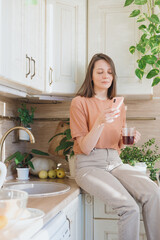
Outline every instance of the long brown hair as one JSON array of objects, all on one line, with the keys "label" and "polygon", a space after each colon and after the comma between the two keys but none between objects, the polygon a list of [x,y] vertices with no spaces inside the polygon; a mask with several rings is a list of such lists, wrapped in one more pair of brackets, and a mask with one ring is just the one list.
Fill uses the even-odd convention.
[{"label": "long brown hair", "polygon": [[96,61],[104,59],[110,66],[112,71],[113,79],[112,83],[108,90],[107,95],[108,98],[111,99],[116,96],[116,75],[115,66],[111,58],[108,56],[102,53],[98,53],[100,54],[95,54],[92,58],[88,66],[86,76],[84,81],[81,87],[77,93],[76,95],[78,96],[82,96],[87,97],[89,98],[94,96],[95,95],[94,88],[94,84],[92,80],[93,68],[94,70],[95,63]]}]

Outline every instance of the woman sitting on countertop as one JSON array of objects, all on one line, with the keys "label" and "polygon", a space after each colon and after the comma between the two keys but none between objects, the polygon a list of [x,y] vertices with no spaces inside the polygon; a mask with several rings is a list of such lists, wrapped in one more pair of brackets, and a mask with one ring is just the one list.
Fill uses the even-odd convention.
[{"label": "woman sitting on countertop", "polygon": [[[123,164],[119,156],[120,150],[123,146],[122,141],[122,129],[125,125],[126,119],[125,106],[123,102],[119,110],[111,108],[111,103],[116,94],[116,73],[114,64],[111,58],[103,53],[93,55],[88,67],[85,80],[76,97],[72,100],[70,110],[70,125],[72,137],[74,140],[74,151],[76,155],[76,182],[80,187],[92,195],[99,198],[104,202],[109,204],[117,213],[119,217],[119,240],[139,240],[140,217],[139,208],[136,201],[140,202],[142,206],[142,211],[147,240],[156,240],[160,239],[160,230],[159,226],[160,218],[160,191],[157,185],[148,177],[127,164]],[[140,138],[140,133],[136,130],[133,142],[137,142]]]}]

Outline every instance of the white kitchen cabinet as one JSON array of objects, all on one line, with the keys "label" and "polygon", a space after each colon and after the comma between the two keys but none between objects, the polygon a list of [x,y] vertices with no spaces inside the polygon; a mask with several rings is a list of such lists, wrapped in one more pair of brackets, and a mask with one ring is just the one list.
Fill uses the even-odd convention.
[{"label": "white kitchen cabinet", "polygon": [[10,82],[19,83],[22,81],[22,27],[22,1],[20,0],[11,0],[13,1],[8,0],[4,1],[5,0],[1,0],[1,16],[0,14],[1,22],[1,52],[0,60],[1,58],[1,64],[0,75],[5,78],[5,83],[10,86]]},{"label": "white kitchen cabinet", "polygon": [[84,79],[86,66],[86,32],[87,18],[86,20],[87,13],[86,4],[87,4],[86,0],[47,0],[46,11],[46,92],[48,92],[56,95],[61,94],[66,95],[75,93],[81,85]]},{"label": "white kitchen cabinet", "polygon": [[[96,239],[103,240],[118,240],[118,220],[119,218],[115,211],[107,204],[104,203],[100,200],[91,196],[91,195],[86,193],[85,196],[85,236],[84,240],[98,240]],[[142,214],[141,213],[140,230],[140,240],[147,240],[146,236],[143,222],[142,218]],[[140,208],[141,210],[141,206],[139,204]]]},{"label": "white kitchen cabinet", "polygon": [[136,41],[138,37],[138,29],[137,24],[135,18],[129,18],[129,16],[132,11],[134,6],[123,7],[125,1],[117,0],[116,1],[110,0],[89,0],[88,15],[88,62],[94,54],[101,52],[106,54],[110,56],[113,60],[115,64],[117,72],[117,94],[122,95],[152,95],[151,80],[145,79],[141,81],[135,76],[136,63],[137,55],[135,54],[132,55],[129,51],[129,47],[136,44]]},{"label": "white kitchen cabinet", "polygon": [[45,0],[37,0],[34,5],[33,1],[27,0],[1,0],[1,7],[2,11],[1,18],[1,30],[2,34],[1,41],[1,52],[0,61],[2,64],[0,71],[0,84],[25,91],[30,93],[44,90],[44,53],[45,35]]},{"label": "white kitchen cabinet", "polygon": [[23,0],[23,26],[24,26],[22,31],[23,41],[24,46],[23,49],[23,63],[24,61],[23,68],[24,83],[25,85],[25,81],[28,86],[34,89],[42,91],[44,90],[44,75],[45,61],[44,57],[45,39],[45,0],[37,0],[35,4],[33,4],[33,2],[29,0]]},{"label": "white kitchen cabinet", "polygon": [[81,193],[80,195],[70,202],[71,203],[67,206],[60,212],[46,223],[41,230],[34,235],[31,239],[34,240],[63,240],[61,239],[68,240],[84,240],[84,234],[83,236],[84,231],[83,224],[84,221],[82,220],[84,216],[83,213],[83,199]]}]

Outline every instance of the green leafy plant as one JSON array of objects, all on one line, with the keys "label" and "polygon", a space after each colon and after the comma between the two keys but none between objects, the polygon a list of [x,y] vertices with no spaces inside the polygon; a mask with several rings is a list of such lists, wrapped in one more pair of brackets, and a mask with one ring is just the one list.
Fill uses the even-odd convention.
[{"label": "green leafy plant", "polygon": [[136,162],[145,162],[149,171],[150,171],[150,177],[154,182],[156,179],[156,173],[160,170],[157,168],[155,168],[155,163],[160,160],[160,154],[157,153],[158,149],[158,147],[155,143],[155,138],[151,138],[153,139],[150,139],[141,146],[140,147],[136,147],[135,144],[132,146],[128,146],[123,149],[122,150],[120,156],[121,160],[122,158],[123,163],[127,163],[133,166],[134,166]]},{"label": "green leafy plant", "polygon": [[31,107],[29,111],[29,109],[27,109],[26,104],[21,104],[21,106],[22,107],[18,108],[19,117],[21,122],[24,127],[30,127],[30,123],[33,123],[34,115],[34,111],[35,113],[36,108]]},{"label": "green leafy plant", "polygon": [[34,167],[31,160],[34,156],[33,154],[36,154],[45,156],[49,156],[49,154],[45,152],[39,150],[33,149],[32,148],[31,152],[27,153],[22,153],[18,151],[11,155],[5,159],[5,163],[9,163],[12,159],[14,159],[16,167],[20,168],[24,168],[31,167],[33,170],[34,168]]},{"label": "green leafy plant", "polygon": [[63,155],[64,155],[66,160],[68,160],[67,154],[68,155],[70,155],[70,157],[74,155],[73,146],[74,143],[72,138],[71,135],[71,131],[70,129],[66,129],[64,132],[60,133],[57,134],[52,137],[49,141],[49,142],[54,138],[57,136],[62,135],[64,136],[61,141],[60,141],[58,146],[56,147],[55,151],[57,152],[61,150],[63,150]]},{"label": "green leafy plant", "polygon": [[[137,9],[133,10],[131,14],[130,13],[130,17],[136,17],[137,23],[141,23],[142,21],[142,24],[138,24],[138,28],[140,32],[140,37],[139,42],[137,42],[135,46],[130,46],[129,50],[131,54],[135,53],[137,50],[140,54],[140,58],[137,60],[138,66],[135,71],[136,76],[140,79],[142,79],[145,75],[147,79],[149,79],[154,78],[152,84],[152,86],[157,85],[160,81],[160,21],[159,16],[160,4],[160,0],[125,0],[125,4],[124,5],[125,7],[130,5],[133,4],[135,5]],[[138,5],[143,6],[144,10],[143,11],[138,8]],[[156,6],[158,9],[158,14],[155,14],[155,10]]]}]

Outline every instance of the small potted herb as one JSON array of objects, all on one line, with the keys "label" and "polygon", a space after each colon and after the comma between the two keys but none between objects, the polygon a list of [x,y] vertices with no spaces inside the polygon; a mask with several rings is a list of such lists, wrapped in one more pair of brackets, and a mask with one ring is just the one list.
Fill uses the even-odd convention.
[{"label": "small potted herb", "polygon": [[18,151],[11,155],[7,158],[5,159],[5,163],[9,163],[13,158],[16,166],[17,174],[19,180],[25,180],[29,179],[29,168],[34,169],[34,166],[31,160],[34,156],[33,154],[36,154],[45,156],[49,156],[49,154],[41,151],[40,150],[32,149],[31,152],[27,153],[22,153]]},{"label": "small potted herb", "polygon": [[158,147],[155,143],[155,139],[153,138],[151,139],[150,139],[141,146],[140,147],[136,147],[135,144],[132,146],[128,146],[123,149],[122,150],[120,156],[123,162],[123,163],[127,163],[133,166],[135,166],[136,163],[145,163],[147,167],[147,168],[150,172],[150,177],[153,181],[157,180],[156,173],[160,170],[159,168],[155,168],[155,163],[160,160],[160,154],[156,153],[158,152]]},{"label": "small potted herb", "polygon": [[[30,131],[31,129],[31,128],[30,124],[33,123],[35,109],[37,109],[32,107],[32,105],[30,109],[31,110],[27,109],[26,104],[22,103],[20,108],[18,108],[18,112],[21,123],[21,125],[29,129]],[[19,139],[21,140],[25,140],[29,141],[29,135],[23,130],[19,130]]]}]

